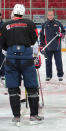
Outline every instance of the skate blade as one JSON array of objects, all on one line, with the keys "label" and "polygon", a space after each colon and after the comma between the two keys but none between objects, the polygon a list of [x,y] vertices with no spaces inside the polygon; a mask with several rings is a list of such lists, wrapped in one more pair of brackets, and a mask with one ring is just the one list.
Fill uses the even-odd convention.
[{"label": "skate blade", "polygon": [[36,125],[44,123],[44,120],[40,120],[42,121],[30,121],[30,125]]},{"label": "skate blade", "polygon": [[21,122],[17,122],[14,124],[18,127],[22,126],[21,125]]}]

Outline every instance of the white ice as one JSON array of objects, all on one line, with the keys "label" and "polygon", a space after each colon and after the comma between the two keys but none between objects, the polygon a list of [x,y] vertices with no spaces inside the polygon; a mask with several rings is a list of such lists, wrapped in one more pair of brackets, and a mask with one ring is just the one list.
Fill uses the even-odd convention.
[{"label": "white ice", "polygon": [[[11,121],[12,117],[13,117],[9,103],[9,97],[8,95],[4,95],[5,91],[6,91],[4,87],[3,88],[3,84],[0,84],[0,131],[28,131],[26,130],[33,131],[37,131],[35,130],[40,131],[66,131],[66,52],[63,52],[62,54],[63,64],[64,74],[64,78],[62,82],[59,82],[58,80],[56,68],[55,63],[53,58],[53,77],[51,81],[49,82],[45,82],[45,60],[43,56],[41,56],[42,61],[42,65],[39,71],[40,73],[41,82],[42,88],[44,99],[44,108],[41,115],[45,116],[44,117],[44,122],[41,124],[29,126],[31,125],[27,124],[29,125],[24,124],[19,127],[16,127]],[[28,111],[24,113],[26,113],[26,118],[28,116],[29,118],[29,111]],[[24,89],[22,89],[22,99],[24,96]],[[24,112],[25,105],[26,104],[22,104],[22,108]],[[41,93],[40,96],[40,102],[42,102],[41,99],[42,101],[41,97]],[[22,121],[25,119],[24,117]],[[29,110],[28,108],[27,110]],[[27,113],[28,112],[28,115]],[[28,120],[29,122],[29,119]]]}]

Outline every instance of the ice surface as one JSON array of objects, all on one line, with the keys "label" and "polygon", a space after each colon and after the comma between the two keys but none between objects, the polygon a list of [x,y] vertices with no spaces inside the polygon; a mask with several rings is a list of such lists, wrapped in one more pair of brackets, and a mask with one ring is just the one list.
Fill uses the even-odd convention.
[{"label": "ice surface", "polygon": [[[45,82],[45,60],[43,56],[41,56],[42,60],[42,65],[39,71],[40,73],[41,82],[42,88],[44,99],[44,108],[41,114],[42,115],[44,116],[44,122],[42,124],[36,125],[32,125],[32,126],[28,124],[29,125],[23,124],[22,126],[18,127],[17,127],[11,122],[12,116],[13,118],[9,103],[9,97],[8,95],[4,95],[4,94],[6,90],[3,86],[3,83],[0,82],[0,131],[28,131],[26,130],[33,131],[37,131],[35,130],[42,131],[66,131],[66,52],[63,52],[62,54],[63,62],[64,74],[64,78],[62,82],[59,82],[57,77],[57,73],[55,63],[53,58],[53,77],[51,81],[49,82]],[[29,118],[29,110],[28,108],[26,112],[25,110],[25,115],[23,117],[22,121],[26,120],[25,119],[26,116],[27,120],[28,121],[29,121],[28,116]],[[22,111],[24,111],[25,105],[26,104],[22,104]],[[22,96],[21,96],[23,99],[24,95],[24,89],[22,89]],[[40,93],[40,103],[42,102],[41,95]]]}]

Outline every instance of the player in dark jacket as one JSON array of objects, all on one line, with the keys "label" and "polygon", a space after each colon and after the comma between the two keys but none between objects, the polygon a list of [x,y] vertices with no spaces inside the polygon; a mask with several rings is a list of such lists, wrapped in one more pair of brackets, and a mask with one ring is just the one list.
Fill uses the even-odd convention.
[{"label": "player in dark jacket", "polygon": [[47,81],[51,79],[52,77],[52,58],[54,54],[54,57],[57,70],[57,75],[59,78],[59,80],[63,80],[62,78],[64,73],[63,70],[62,58],[61,53],[61,38],[64,37],[65,30],[64,29],[63,25],[58,21],[54,19],[54,12],[51,10],[48,11],[47,21],[42,25],[42,29],[40,33],[40,46],[44,47],[45,46],[49,43],[47,42],[50,42],[58,33],[58,37],[52,42],[51,43],[45,50],[46,58],[47,56],[46,63],[46,79]]},{"label": "player in dark jacket", "polygon": [[[4,55],[2,52],[2,50],[0,50],[0,68],[1,66],[0,73],[0,78],[2,78],[3,80],[5,73],[4,68],[4,64],[2,64],[5,56]],[[2,20],[2,14],[0,12],[0,31],[1,29],[1,28],[4,23]],[[1,44],[1,43],[0,42],[0,44]]]},{"label": "player in dark jacket", "polygon": [[23,77],[24,83],[24,85],[26,89],[28,94],[28,98],[30,109],[30,120],[35,120],[39,121],[43,119],[42,117],[38,116],[38,103],[39,99],[38,92],[38,86],[36,74],[36,70],[34,64],[33,53],[33,49],[32,51],[31,45],[34,45],[38,37],[38,34],[37,29],[35,24],[32,20],[24,19],[21,17],[23,16],[25,12],[25,8],[24,5],[18,4],[16,4],[13,9],[14,16],[11,21],[6,22],[2,28],[2,34],[0,38],[0,41],[2,41],[2,48],[7,50],[6,62],[5,71],[6,82],[6,86],[8,89],[10,101],[11,108],[14,116],[19,122],[20,120],[20,115],[21,117],[20,110],[20,90],[19,86],[21,85],[21,77]]}]

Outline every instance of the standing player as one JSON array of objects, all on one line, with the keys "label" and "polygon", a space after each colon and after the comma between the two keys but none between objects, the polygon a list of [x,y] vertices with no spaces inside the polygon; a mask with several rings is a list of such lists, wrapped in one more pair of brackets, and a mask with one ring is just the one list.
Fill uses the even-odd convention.
[{"label": "standing player", "polygon": [[36,70],[34,64],[33,55],[33,51],[31,47],[31,45],[34,45],[36,41],[38,36],[37,29],[35,23],[33,23],[33,21],[27,19],[23,19],[22,17],[25,13],[25,9],[24,5],[20,4],[16,4],[13,9],[14,16],[12,20],[5,23],[3,27],[2,28],[2,34],[0,38],[1,43],[2,41],[2,47],[0,47],[7,50],[6,64],[5,68],[6,86],[8,88],[9,96],[10,103],[12,111],[14,116],[14,120],[20,121],[20,115],[21,117],[20,110],[20,88],[19,88],[21,81],[21,74],[22,76],[24,81],[24,85],[26,89],[28,94],[28,98],[30,110],[30,120],[32,121],[36,120],[37,121],[41,121],[43,118],[39,116],[38,115],[38,103],[39,99],[38,92],[38,86],[36,74]]},{"label": "standing player", "polygon": [[57,34],[58,32],[58,37],[45,49],[45,53],[47,58],[46,61],[46,81],[49,81],[52,77],[53,73],[52,75],[53,72],[52,71],[52,58],[54,54],[54,57],[57,71],[57,75],[59,79],[59,81],[62,81],[63,79],[63,74],[64,74],[63,70],[63,66],[61,52],[61,39],[64,35],[65,31],[63,25],[58,21],[54,19],[54,14],[53,10],[49,10],[48,13],[47,17],[47,21],[42,25],[42,29],[40,35],[40,44],[41,46],[39,47],[43,46],[43,47],[48,44],[48,42],[52,40]]}]

